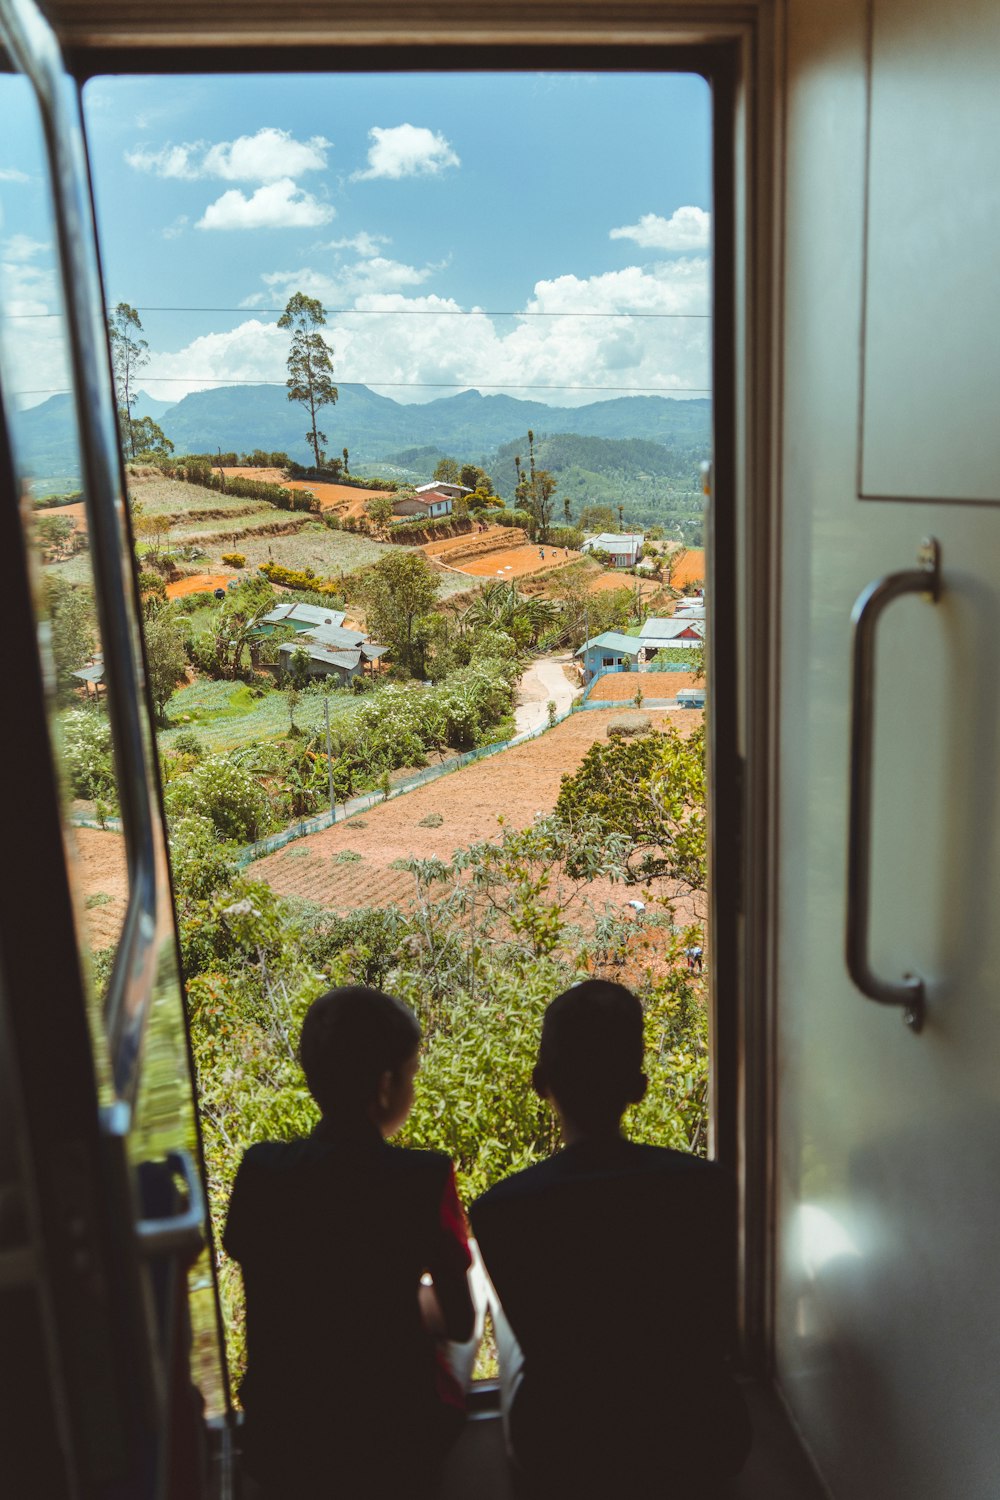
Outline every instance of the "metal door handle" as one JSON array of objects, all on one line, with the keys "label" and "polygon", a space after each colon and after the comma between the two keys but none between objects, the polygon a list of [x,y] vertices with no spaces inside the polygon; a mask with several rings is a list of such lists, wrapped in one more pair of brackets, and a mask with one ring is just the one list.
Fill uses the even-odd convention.
[{"label": "metal door handle", "polygon": [[180,1252],[198,1252],[204,1244],[205,1203],[199,1176],[194,1160],[186,1150],[169,1153],[166,1159],[168,1166],[183,1180],[187,1196],[187,1206],[177,1214],[163,1218],[141,1219],[136,1223],[136,1233],[142,1255],[150,1257]]},{"label": "metal door handle", "polygon": [[877,625],[885,608],[904,594],[920,593],[936,604],[941,596],[940,547],[935,539],[925,540],[915,569],[888,575],[870,584],[858,598],[852,611],[852,684],[846,938],[846,962],[851,979],[866,997],[880,1004],[903,1006],[905,1024],[918,1033],[924,1020],[925,982],[918,976],[907,973],[897,982],[880,979],[872,970],[869,959],[869,938],[871,875],[872,774],[874,734],[875,648]]}]

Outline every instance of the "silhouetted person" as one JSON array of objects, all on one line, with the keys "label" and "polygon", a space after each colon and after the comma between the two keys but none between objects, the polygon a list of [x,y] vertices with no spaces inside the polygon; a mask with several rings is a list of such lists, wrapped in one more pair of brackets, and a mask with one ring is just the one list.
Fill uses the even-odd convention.
[{"label": "silhouetted person", "polygon": [[619,1131],[623,1110],[644,1097],[642,1009],[639,1000],[621,985],[589,980],[559,995],[546,1010],[533,1085],[560,1115],[565,1146],[556,1155],[503,1181],[478,1200],[471,1210],[473,1228],[504,1311],[497,1327],[502,1379],[511,1386],[510,1359],[523,1358],[523,1372],[509,1408],[508,1441],[529,1493],[553,1500],[617,1500],[617,1496],[685,1500],[714,1493],[717,1482],[741,1469],[751,1438],[742,1398],[726,1369],[735,1298],[735,1194],[728,1174],[718,1166],[676,1151],[628,1142]]},{"label": "silhouetted person", "polygon": [[[380,991],[354,987],[327,992],[310,1007],[301,1031],[300,1055],[308,1086],[322,1112],[322,1121],[306,1139],[255,1144],[244,1154],[233,1189],[223,1243],[242,1269],[247,1307],[247,1371],[240,1391],[246,1414],[244,1450],[248,1469],[270,1500],[421,1496],[464,1418],[464,1398],[444,1359],[441,1339],[468,1340],[475,1320],[467,1282],[469,1249],[450,1160],[440,1153],[391,1147],[385,1140],[401,1126],[412,1108],[420,1031],[412,1011]],[[429,1271],[434,1290],[420,1282]]]}]

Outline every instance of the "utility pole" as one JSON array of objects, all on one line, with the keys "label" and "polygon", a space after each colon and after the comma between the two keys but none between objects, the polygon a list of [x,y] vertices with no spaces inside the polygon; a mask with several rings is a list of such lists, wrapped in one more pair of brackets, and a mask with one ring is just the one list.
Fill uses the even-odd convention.
[{"label": "utility pole", "polygon": [[335,795],[330,724],[329,711],[329,699],[325,697],[324,702],[326,743],[328,760],[328,773],[331,819],[335,822]]}]

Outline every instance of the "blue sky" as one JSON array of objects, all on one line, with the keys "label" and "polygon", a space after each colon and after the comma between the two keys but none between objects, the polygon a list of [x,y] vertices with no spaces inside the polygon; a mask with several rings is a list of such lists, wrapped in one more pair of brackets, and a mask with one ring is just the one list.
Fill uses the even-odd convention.
[{"label": "blue sky", "polygon": [[[287,340],[271,311],[300,289],[327,306],[337,379],[367,383],[398,400],[428,400],[471,385],[571,405],[631,390],[702,394],[708,383],[708,325],[704,319],[661,316],[708,312],[710,101],[704,81],[687,75],[416,75],[98,79],[86,86],[85,104],[109,304],[125,300],[139,309],[152,356],[140,384],[161,399],[178,399],[190,390],[240,379],[283,380]],[[46,226],[31,219],[25,182],[37,169],[15,129],[0,148],[0,260],[13,241],[16,266],[31,268],[30,244],[46,244]],[[658,318],[610,318],[609,312],[658,313]],[[159,312],[155,308],[232,309],[227,311]]]}]

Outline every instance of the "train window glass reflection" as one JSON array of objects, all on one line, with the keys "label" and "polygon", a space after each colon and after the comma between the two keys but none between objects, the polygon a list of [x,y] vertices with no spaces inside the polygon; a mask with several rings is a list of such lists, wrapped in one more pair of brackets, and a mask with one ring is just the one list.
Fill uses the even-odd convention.
[{"label": "train window glass reflection", "polygon": [[[632,1125],[651,1139],[705,1151],[707,1102],[706,925],[701,709],[678,708],[677,693],[702,682],[704,546],[699,465],[710,449],[710,89],[692,74],[94,78],[84,91],[150,674],[214,1213],[222,1214],[240,1151],[254,1138],[303,1132],[314,1120],[293,1055],[304,1006],[331,982],[384,984],[417,1009],[426,1049],[408,1140],[450,1151],[468,1197],[556,1143],[527,1083],[543,1004],[576,973],[610,973],[638,986],[647,1003],[653,1088]],[[242,1332],[238,1280],[223,1262],[223,1287],[236,1361]]]},{"label": "train window glass reflection", "polygon": [[[0,75],[0,106],[6,126],[0,172],[0,383],[3,417],[16,475],[36,610],[38,661],[18,664],[23,671],[40,670],[46,684],[52,757],[62,796],[63,839],[85,977],[99,1105],[127,1120],[126,1150],[134,1167],[162,1162],[178,1151],[198,1156],[197,1127],[164,848],[153,837],[144,871],[134,861],[135,821],[124,793],[121,720],[108,710],[112,694],[126,696],[134,709],[141,704],[141,681],[117,679],[107,659],[106,594],[90,544],[90,523],[68,315],[64,297],[58,227],[42,127],[32,89],[21,76]],[[194,1359],[209,1413],[225,1408],[225,1391],[211,1262],[206,1251],[190,1274]],[[140,928],[149,971],[142,1007],[131,1009],[128,988],[122,1016],[109,1012],[114,973],[134,966],[139,947],[128,940]],[[138,708],[137,770],[148,792],[153,788],[152,731]],[[154,905],[136,906],[140,883],[165,895]],[[128,556],[126,530],[120,527],[121,556]],[[6,732],[17,732],[13,713]]]}]

